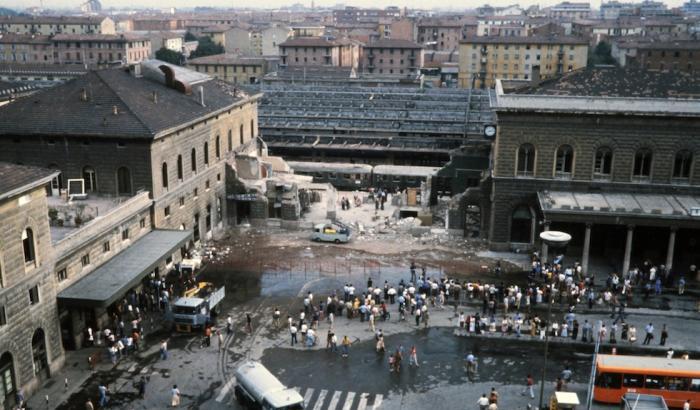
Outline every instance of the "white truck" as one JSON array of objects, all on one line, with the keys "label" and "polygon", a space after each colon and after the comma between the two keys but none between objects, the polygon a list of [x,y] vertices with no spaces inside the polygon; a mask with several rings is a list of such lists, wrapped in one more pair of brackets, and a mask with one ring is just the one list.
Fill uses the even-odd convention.
[{"label": "white truck", "polygon": [[318,224],[314,226],[314,231],[311,236],[311,240],[318,242],[324,241],[322,242],[346,243],[350,241],[352,235],[351,230],[348,226],[338,221],[334,221],[333,223],[328,223]]},{"label": "white truck", "polygon": [[236,381],[236,385],[234,389],[236,399],[241,405],[251,409],[276,410],[300,410],[304,408],[304,399],[296,390],[286,387],[265,367],[260,362],[248,361],[238,367],[235,372]]},{"label": "white truck", "polygon": [[218,312],[217,308],[219,304],[225,297],[225,287],[221,287],[217,289],[211,283],[205,282],[200,282],[196,288],[186,291],[185,296],[176,300],[170,308],[169,318],[174,324],[177,331],[182,332],[190,332],[194,329],[204,327],[210,320],[212,315]]}]

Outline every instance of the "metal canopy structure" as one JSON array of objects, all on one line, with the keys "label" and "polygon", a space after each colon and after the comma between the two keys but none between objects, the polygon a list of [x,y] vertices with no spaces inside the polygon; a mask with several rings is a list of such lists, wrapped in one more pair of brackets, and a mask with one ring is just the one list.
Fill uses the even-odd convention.
[{"label": "metal canopy structure", "polygon": [[130,246],[107,262],[59,293],[57,297],[60,304],[67,306],[92,307],[107,307],[122,296],[124,292],[137,284],[162,261],[186,243],[192,236],[192,231],[170,230],[154,230],[136,241]]}]

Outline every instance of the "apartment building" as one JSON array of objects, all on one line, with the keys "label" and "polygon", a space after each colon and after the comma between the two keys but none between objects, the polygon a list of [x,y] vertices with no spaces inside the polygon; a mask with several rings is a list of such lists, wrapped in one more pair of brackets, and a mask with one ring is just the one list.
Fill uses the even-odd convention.
[{"label": "apartment building", "polygon": [[337,40],[320,37],[299,37],[288,39],[279,45],[281,62],[279,67],[328,66],[358,68],[360,57],[360,43],[352,40],[342,39]]},{"label": "apartment building", "polygon": [[591,13],[591,8],[590,3],[584,2],[573,2],[565,1],[549,8],[547,15],[551,18],[556,19],[585,19],[590,17]]},{"label": "apartment building", "polygon": [[644,38],[636,38],[626,41],[620,39],[612,43],[611,53],[621,67],[643,68],[648,70],[685,72],[692,74],[700,72],[700,43],[696,40],[660,41],[654,41]]},{"label": "apartment building", "polygon": [[0,16],[0,32],[8,32],[22,34],[52,35],[60,33],[73,34],[115,34],[115,22],[108,17],[94,16]]},{"label": "apartment building", "polygon": [[188,60],[187,66],[197,71],[227,82],[235,84],[254,84],[267,73],[268,63],[266,59],[253,57],[244,57],[233,54],[221,54],[217,55],[207,56]]},{"label": "apartment building", "polygon": [[422,19],[416,23],[417,29],[417,42],[422,45],[427,49],[437,51],[456,51],[459,47],[459,43],[466,34],[464,30],[464,24],[458,20]]},{"label": "apartment building", "polygon": [[422,68],[424,60],[424,55],[422,46],[414,42],[404,40],[386,39],[382,39],[366,45],[365,44],[362,54],[362,65],[363,71],[371,74],[375,74],[395,76],[408,76],[415,75]]},{"label": "apartment building", "polygon": [[566,36],[556,36],[534,37],[473,37],[461,42],[460,46],[459,81],[459,86],[465,88],[480,88],[493,87],[496,79],[504,79],[527,80],[531,79],[533,67],[539,67],[539,78],[548,78],[585,67],[587,63],[588,51],[588,40],[576,37]]},{"label": "apartment building", "polygon": [[60,64],[80,64],[95,67],[110,64],[124,64],[129,65],[149,59],[151,55],[151,42],[147,37],[128,33],[116,35],[90,34],[77,35],[69,34],[56,34],[52,39],[54,50],[54,62]]},{"label": "apartment building", "polygon": [[53,63],[53,45],[49,36],[32,34],[0,33],[0,63],[35,64],[49,64]]}]

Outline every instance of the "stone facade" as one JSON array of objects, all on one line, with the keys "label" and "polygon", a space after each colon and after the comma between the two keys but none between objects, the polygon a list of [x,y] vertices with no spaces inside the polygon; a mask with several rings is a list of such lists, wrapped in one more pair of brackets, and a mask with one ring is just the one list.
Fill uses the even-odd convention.
[{"label": "stone facade", "polygon": [[[14,389],[9,398],[0,397],[0,406],[14,401],[14,394],[20,387],[29,393],[38,387],[38,383],[63,365],[64,355],[57,316],[56,295],[53,273],[54,253],[52,248],[47,213],[46,189],[44,185],[35,186],[31,189],[2,200],[0,204],[0,268],[0,312],[5,314],[0,326],[0,372],[3,377],[10,375]],[[31,228],[33,243],[34,263],[26,263],[23,247],[23,231]]]}]

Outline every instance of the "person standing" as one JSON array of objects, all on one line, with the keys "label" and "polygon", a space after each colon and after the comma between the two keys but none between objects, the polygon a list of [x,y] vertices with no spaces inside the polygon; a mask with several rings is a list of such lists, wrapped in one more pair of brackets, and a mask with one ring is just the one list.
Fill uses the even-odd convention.
[{"label": "person standing", "polygon": [[138,386],[139,398],[143,399],[145,396],[146,385],[146,381],[144,377],[142,376],[139,381],[138,384]]},{"label": "person standing", "polygon": [[226,320],[226,326],[227,334],[229,334],[232,332],[233,326],[233,320],[231,316],[229,314]]},{"label": "person standing", "polygon": [[647,345],[650,343],[654,336],[653,335],[654,328],[652,323],[649,323],[645,328],[646,335],[644,341],[643,340],[643,345]]},{"label": "person standing", "polygon": [[531,374],[527,375],[526,383],[526,387],[521,394],[524,395],[527,393],[529,393],[530,398],[533,399],[535,398],[533,385],[534,387],[534,379],[533,379]]},{"label": "person standing", "polygon": [[683,410],[691,410],[691,409],[690,405],[691,401],[689,398],[683,405]]},{"label": "person standing", "polygon": [[94,406],[91,400],[89,399],[88,399],[85,404],[85,410],[94,410]]},{"label": "person standing", "polygon": [[168,357],[167,342],[164,338],[162,341],[161,339],[160,350],[159,348],[161,360],[166,360]]},{"label": "person standing", "polygon": [[678,283],[678,295],[683,295],[685,291],[685,289],[686,281],[684,276],[681,276]]},{"label": "person standing", "polygon": [[178,407],[180,404],[181,399],[180,396],[181,395],[177,385],[173,385],[173,387],[171,390],[171,407]]},{"label": "person standing", "polygon": [[253,330],[252,325],[252,319],[249,313],[246,313],[246,328],[248,333],[251,334],[252,334]]},{"label": "person standing", "polygon": [[279,327],[279,321],[281,313],[279,309],[276,307],[273,313],[273,321],[275,326],[278,327]]},{"label": "person standing", "polygon": [[409,366],[413,366],[420,367],[418,363],[417,354],[417,350],[415,345],[414,344],[411,348],[409,358]]},{"label": "person standing", "polygon": [[342,341],[342,357],[347,358],[349,355],[349,347],[350,349],[351,342],[347,335],[345,335]]},{"label": "person standing", "polygon": [[219,330],[217,330],[216,333],[218,342],[219,352],[223,351],[224,347],[224,338],[222,332]]},{"label": "person standing", "polygon": [[295,343],[297,343],[297,331],[298,331],[297,327],[293,324],[289,327],[291,338],[291,346],[294,346]]},{"label": "person standing", "polygon": [[205,326],[205,330],[204,334],[205,340],[205,345],[206,347],[210,347],[211,345],[211,327],[209,326]]},{"label": "person standing", "polygon": [[496,404],[498,403],[499,394],[498,393],[495,388],[496,387],[492,387],[489,397],[489,403]]},{"label": "person standing", "polygon": [[660,338],[660,345],[663,346],[664,346],[668,337],[668,333],[666,328],[666,324],[663,324]]}]

